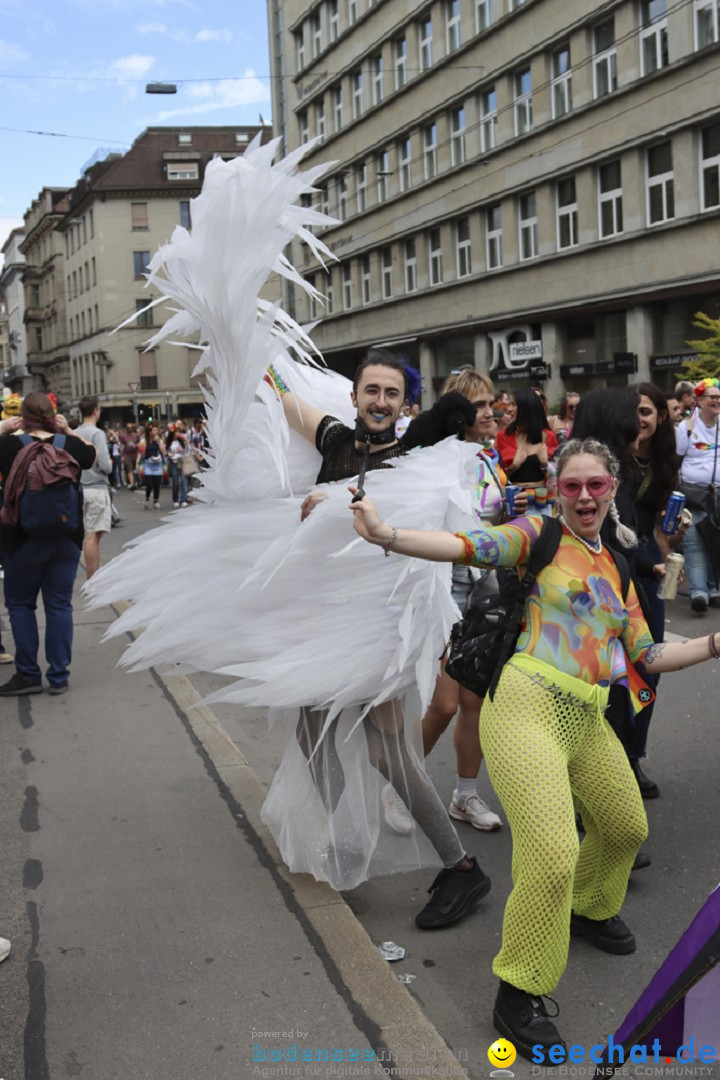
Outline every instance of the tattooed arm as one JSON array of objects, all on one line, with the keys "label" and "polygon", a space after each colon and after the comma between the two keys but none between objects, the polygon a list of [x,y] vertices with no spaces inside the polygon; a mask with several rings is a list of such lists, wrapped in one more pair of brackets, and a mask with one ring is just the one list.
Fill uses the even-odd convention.
[{"label": "tattooed arm", "polygon": [[[654,644],[638,659],[648,673],[657,674],[674,671],[700,663],[713,658],[710,639],[706,637],[702,637],[681,642]],[[720,650],[718,646],[720,642],[720,633],[716,633],[710,636],[714,638],[716,652]]]}]

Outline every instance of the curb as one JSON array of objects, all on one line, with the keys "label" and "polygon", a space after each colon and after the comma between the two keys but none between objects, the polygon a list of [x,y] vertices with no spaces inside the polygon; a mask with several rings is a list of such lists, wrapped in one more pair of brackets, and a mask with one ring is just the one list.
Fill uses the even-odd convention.
[{"label": "curb", "polygon": [[[468,1074],[413,997],[398,980],[340,894],[326,883],[318,882],[311,876],[291,873],[285,865],[270,832],[261,820],[260,812],[266,793],[251,766],[210,708],[202,704],[202,698],[186,676],[162,672],[153,667],[153,672],[201,745],[222,782],[242,809],[248,823],[258,838],[270,863],[280,877],[334,965],[355,1008],[361,1010],[378,1033],[380,1046],[374,1046],[381,1063],[384,1059],[393,1076],[401,1076],[402,1063],[407,1063],[411,1077],[421,1061],[434,1063],[442,1076],[468,1080]],[[125,603],[110,605],[118,616],[129,606]]]}]

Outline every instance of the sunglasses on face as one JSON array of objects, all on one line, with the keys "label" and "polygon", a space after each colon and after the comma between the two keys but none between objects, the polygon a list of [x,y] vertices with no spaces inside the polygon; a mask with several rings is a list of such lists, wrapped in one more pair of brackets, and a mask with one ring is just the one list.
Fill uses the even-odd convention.
[{"label": "sunglasses on face", "polygon": [[590,477],[586,482],[571,478],[560,477],[557,482],[558,491],[563,497],[574,498],[579,496],[583,489],[586,489],[589,495],[594,498],[599,498],[608,494],[612,487],[613,479],[609,476]]},{"label": "sunglasses on face", "polygon": [[705,395],[705,399],[712,404],[716,404],[720,403],[720,395]]}]

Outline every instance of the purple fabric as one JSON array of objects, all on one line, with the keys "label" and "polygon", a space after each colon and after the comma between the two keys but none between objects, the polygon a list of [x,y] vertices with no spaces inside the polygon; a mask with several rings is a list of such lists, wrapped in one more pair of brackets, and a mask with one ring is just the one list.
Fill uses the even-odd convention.
[{"label": "purple fabric", "polygon": [[[720,928],[720,886],[709,897],[689,927],[654,976],[614,1036],[615,1043],[632,1044],[635,1032],[675,982],[697,957]],[[654,1026],[651,1032],[639,1040],[639,1045],[650,1045],[654,1038],[659,1038],[663,1053],[671,1055],[693,1035],[692,1024],[696,1019],[703,1033],[702,1038],[714,1027],[714,1037],[708,1041],[717,1048],[720,1044],[720,1020],[717,1015],[717,1002],[720,997],[720,967],[717,956],[713,962],[715,966],[698,982],[698,994],[689,999],[693,1003],[690,1008],[685,994]],[[711,991],[714,995],[714,1017],[710,1011]],[[696,1039],[696,1052],[704,1043]]]}]

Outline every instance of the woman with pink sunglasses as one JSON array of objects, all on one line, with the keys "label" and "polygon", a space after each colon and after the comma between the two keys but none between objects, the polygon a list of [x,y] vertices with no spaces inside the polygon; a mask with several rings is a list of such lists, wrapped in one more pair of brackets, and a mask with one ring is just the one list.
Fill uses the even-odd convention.
[{"label": "woman with pink sunglasses", "polygon": [[[542,1000],[554,989],[566,966],[571,933],[607,953],[624,954],[636,950],[635,936],[619,916],[634,858],[648,831],[640,792],[623,747],[604,716],[611,685],[625,685],[637,711],[652,697],[642,675],[671,671],[720,656],[720,634],[682,643],[654,644],[631,581],[624,598],[619,566],[599,535],[619,486],[619,462],[605,445],[593,439],[572,439],[557,456],[557,488],[562,530],[554,560],[540,571],[529,592],[515,652],[505,666],[492,701],[487,697],[480,715],[480,735],[491,780],[503,807],[513,836],[513,888],[505,910],[502,945],[492,967],[501,980],[494,1011],[495,1027],[530,1061],[534,1046],[565,1045]],[[543,518],[532,516],[462,534],[402,530],[383,523],[368,499],[352,504],[356,531],[369,542],[410,557],[480,566],[526,567]],[[580,842],[575,823],[575,806],[582,814],[586,834]]]}]

